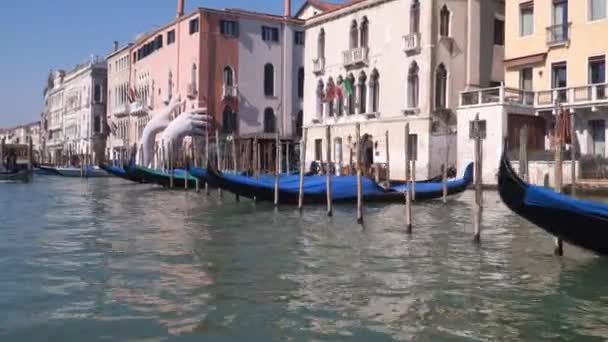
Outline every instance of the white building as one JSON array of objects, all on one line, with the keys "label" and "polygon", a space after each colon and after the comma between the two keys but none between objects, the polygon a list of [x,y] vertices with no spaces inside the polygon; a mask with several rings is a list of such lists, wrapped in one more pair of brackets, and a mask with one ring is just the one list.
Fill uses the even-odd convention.
[{"label": "white building", "polygon": [[136,137],[133,122],[129,114],[130,110],[129,92],[130,86],[130,49],[131,43],[119,49],[118,42],[115,42],[113,52],[107,56],[107,75],[108,80],[107,95],[107,118],[110,131],[107,143],[107,156],[113,160],[120,160],[127,157],[130,144],[137,143],[137,137],[133,141],[129,141],[129,137]]},{"label": "white building", "polygon": [[[313,16],[306,21],[306,32],[304,124],[308,129],[306,160],[326,160],[325,127],[331,126],[332,160],[342,166],[351,165],[354,157],[355,125],[360,122],[363,152],[362,158],[367,167],[376,164],[381,168],[386,166],[387,146],[390,157],[390,177],[395,180],[404,178],[404,128],[406,123],[410,123],[410,139],[416,164],[417,179],[436,176],[447,159],[450,165],[456,164],[456,117],[454,111],[458,105],[459,91],[499,84],[503,79],[503,56],[504,2],[499,0],[363,0],[352,2]],[[353,93],[349,92],[347,84],[352,85]]]},{"label": "white building", "polygon": [[52,71],[49,77],[47,86],[45,90],[45,108],[44,112],[45,142],[44,160],[53,163],[77,163],[79,159],[85,156],[89,156],[91,162],[97,163],[104,157],[105,140],[107,132],[105,116],[106,110],[106,89],[107,73],[105,60],[94,57],[66,72],[62,70]]}]

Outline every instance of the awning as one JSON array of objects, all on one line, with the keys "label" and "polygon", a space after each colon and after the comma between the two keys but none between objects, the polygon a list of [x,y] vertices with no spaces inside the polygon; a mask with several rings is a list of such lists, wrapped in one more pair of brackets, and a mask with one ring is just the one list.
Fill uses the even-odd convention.
[{"label": "awning", "polygon": [[520,57],[511,59],[504,60],[504,65],[507,69],[518,68],[523,66],[544,63],[545,59],[546,61],[547,53],[546,52],[537,54]]}]

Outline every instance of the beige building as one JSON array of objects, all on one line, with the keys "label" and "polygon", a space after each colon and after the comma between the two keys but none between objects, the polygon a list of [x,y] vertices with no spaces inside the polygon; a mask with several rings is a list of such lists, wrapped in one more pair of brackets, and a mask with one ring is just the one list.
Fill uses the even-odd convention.
[{"label": "beige building", "polygon": [[608,41],[602,38],[608,31],[607,0],[539,0],[529,1],[513,0],[506,3],[505,87],[462,93],[459,114],[459,128],[463,129],[459,142],[459,162],[466,163],[472,156],[472,145],[468,136],[468,126],[474,115],[479,114],[481,119],[487,122],[486,162],[484,166],[484,182],[493,183],[504,138],[508,136],[510,148],[518,148],[518,132],[523,125],[530,127],[529,148],[540,152],[551,150],[550,136],[555,125],[555,115],[559,106],[573,114],[576,133],[574,147],[581,155],[606,157],[607,152],[606,137],[608,106],[608,97],[606,79],[606,55],[608,51]]}]

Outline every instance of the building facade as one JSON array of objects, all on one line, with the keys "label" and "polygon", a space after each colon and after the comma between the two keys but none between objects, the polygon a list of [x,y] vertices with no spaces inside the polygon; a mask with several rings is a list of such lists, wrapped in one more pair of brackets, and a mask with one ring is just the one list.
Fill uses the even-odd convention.
[{"label": "building facade", "polygon": [[50,73],[45,91],[45,107],[43,115],[44,143],[44,161],[56,164],[78,164],[85,156],[91,162],[96,164],[102,161],[105,154],[105,144],[107,132],[106,119],[106,96],[107,72],[105,59],[91,58],[68,71],[58,70]]},{"label": "building facade", "polygon": [[[603,157],[607,156],[606,136],[608,112],[608,98],[606,76],[606,55],[608,51],[608,43],[597,38],[608,32],[607,0],[561,0],[557,1],[535,0],[531,1],[507,1],[506,13],[505,88],[485,89],[475,92],[466,92],[461,95],[461,109],[458,114],[465,126],[477,113],[487,124],[487,135],[484,148],[487,158],[484,168],[484,183],[494,183],[504,139],[508,139],[510,149],[517,149],[519,145],[519,130],[525,125],[529,130],[528,148],[537,152],[551,151],[557,114],[567,112],[574,118],[575,137],[567,149],[574,148],[579,155],[590,157]],[[463,159],[470,159],[472,150],[462,150]],[[458,144],[469,139],[463,135]],[[542,178],[534,182],[542,184]]]},{"label": "building facade", "polygon": [[306,161],[327,160],[326,126],[330,127],[331,160],[341,169],[352,164],[356,157],[355,126],[360,123],[362,160],[367,167],[376,166],[387,169],[393,179],[405,178],[404,165],[405,124],[409,123],[412,154],[416,162],[416,176],[420,179],[439,175],[443,163],[454,165],[456,161],[456,111],[459,91],[499,84],[503,81],[504,3],[498,0],[473,0],[461,1],[439,0],[362,0],[349,3],[312,16],[306,22],[304,125],[308,129]]},{"label": "building facade", "polygon": [[107,157],[113,160],[122,160],[127,156],[127,152],[130,145],[129,137],[135,136],[135,119],[131,120],[130,111],[131,102],[130,97],[130,79],[131,63],[130,44],[119,49],[118,42],[115,42],[113,52],[107,56],[107,73],[108,77],[107,96],[107,117],[109,132],[106,151]]}]

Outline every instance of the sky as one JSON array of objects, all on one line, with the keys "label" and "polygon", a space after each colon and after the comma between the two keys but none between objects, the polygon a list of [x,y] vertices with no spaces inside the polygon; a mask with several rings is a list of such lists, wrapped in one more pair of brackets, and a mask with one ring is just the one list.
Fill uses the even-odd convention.
[{"label": "sky", "polygon": [[[138,33],[145,32],[163,24],[175,17],[177,0],[0,0],[0,32],[3,32],[0,54],[0,128],[6,128],[33,121],[39,120],[43,107],[43,91],[48,74],[51,69],[68,69],[92,55],[106,56],[112,49],[113,41],[119,41],[121,45],[133,40]],[[226,8],[237,8],[279,14],[283,14],[283,0],[185,0],[187,12],[195,7]],[[297,10],[305,0],[292,0],[293,12]]]}]

